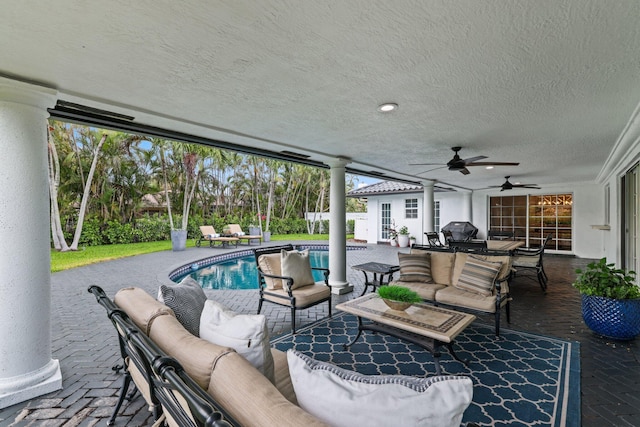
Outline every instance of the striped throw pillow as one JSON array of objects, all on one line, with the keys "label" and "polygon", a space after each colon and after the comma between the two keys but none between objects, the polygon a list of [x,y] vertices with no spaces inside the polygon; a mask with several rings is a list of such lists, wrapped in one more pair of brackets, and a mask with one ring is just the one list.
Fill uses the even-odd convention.
[{"label": "striped throw pillow", "polygon": [[485,261],[469,255],[457,282],[454,287],[486,296],[491,296],[496,278],[502,266],[502,262],[493,262]]},{"label": "striped throw pillow", "polygon": [[420,251],[423,253],[413,253],[409,254],[403,253],[398,253],[400,277],[399,280],[406,282],[432,282],[430,255],[427,251]]}]

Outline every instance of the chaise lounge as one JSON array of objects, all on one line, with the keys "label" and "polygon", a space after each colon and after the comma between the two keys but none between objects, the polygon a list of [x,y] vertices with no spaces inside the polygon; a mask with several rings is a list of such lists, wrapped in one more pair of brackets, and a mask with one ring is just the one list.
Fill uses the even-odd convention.
[{"label": "chaise lounge", "polygon": [[224,228],[229,230],[229,235],[237,238],[241,240],[246,240],[248,245],[252,245],[251,244],[253,240],[259,240],[258,244],[262,244],[262,235],[249,235],[242,231],[242,229],[239,224],[229,224]]},{"label": "chaise lounge", "polygon": [[240,238],[234,237],[222,236],[216,232],[213,226],[200,226],[201,236],[196,242],[196,246],[200,247],[203,241],[209,241],[209,247],[214,247],[218,242],[220,247],[227,247],[231,244],[237,247],[237,244]]}]

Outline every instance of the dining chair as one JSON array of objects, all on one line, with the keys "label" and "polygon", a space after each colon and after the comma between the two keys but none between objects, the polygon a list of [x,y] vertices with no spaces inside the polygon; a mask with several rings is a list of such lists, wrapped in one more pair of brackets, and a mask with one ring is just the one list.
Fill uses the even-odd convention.
[{"label": "dining chair", "polygon": [[541,289],[546,293],[547,289],[548,279],[546,272],[544,270],[543,260],[545,248],[550,240],[552,239],[553,235],[549,233],[546,237],[541,246],[537,248],[519,248],[514,251],[514,255],[512,257],[512,266],[514,269],[514,278],[518,276],[518,273],[529,271],[535,273]]}]

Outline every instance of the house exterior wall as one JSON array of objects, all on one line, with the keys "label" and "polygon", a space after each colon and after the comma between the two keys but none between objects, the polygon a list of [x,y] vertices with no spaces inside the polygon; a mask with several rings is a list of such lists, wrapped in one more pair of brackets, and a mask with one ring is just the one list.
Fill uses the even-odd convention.
[{"label": "house exterior wall", "polygon": [[[573,193],[573,255],[584,258],[600,258],[604,256],[615,257],[615,251],[612,251],[611,231],[604,231],[591,226],[601,224],[604,220],[604,186],[594,183],[576,183],[578,184],[547,186],[540,190],[527,189],[527,191],[511,190],[508,195]],[[410,234],[417,237],[417,243],[427,243],[423,233],[430,230],[423,230],[422,193],[368,196],[368,244],[381,242],[381,228],[380,207],[382,203],[391,203],[391,216],[398,228],[404,225],[408,226]],[[466,220],[464,194],[459,192],[450,193],[436,193],[433,198],[440,203],[440,228],[452,221]],[[479,229],[478,238],[486,238],[488,227],[489,197],[504,194],[499,192],[476,192],[472,195],[472,213],[471,222]],[[405,219],[405,202],[406,198],[418,198],[418,219]],[[613,186],[611,186],[611,200],[612,210],[614,205]],[[611,212],[612,228],[614,217],[619,216]]]}]

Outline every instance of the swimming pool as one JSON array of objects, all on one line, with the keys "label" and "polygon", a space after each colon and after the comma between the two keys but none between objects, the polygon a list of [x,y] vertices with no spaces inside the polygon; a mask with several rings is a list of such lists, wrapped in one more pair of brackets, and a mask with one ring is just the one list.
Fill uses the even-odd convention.
[{"label": "swimming pool", "polygon": [[[236,257],[229,258],[211,263],[199,262],[192,264],[188,270],[182,273],[171,277],[173,281],[178,282],[188,275],[194,279],[205,289],[230,290],[253,290],[258,289],[258,275],[255,258],[252,252],[242,251],[244,252],[237,253]],[[310,250],[310,255],[311,265],[315,267],[328,267],[328,250]],[[316,281],[320,281],[324,279],[322,272],[314,271],[313,274]]]}]

